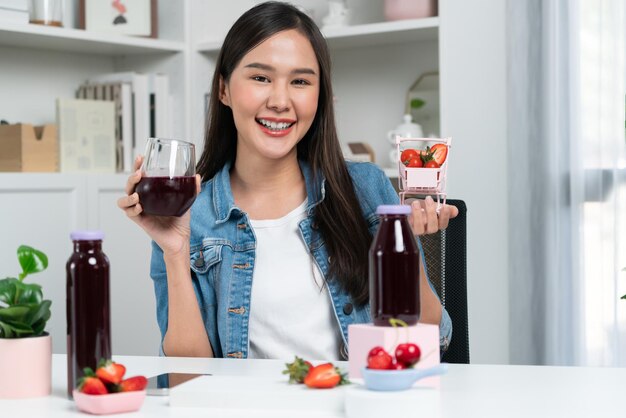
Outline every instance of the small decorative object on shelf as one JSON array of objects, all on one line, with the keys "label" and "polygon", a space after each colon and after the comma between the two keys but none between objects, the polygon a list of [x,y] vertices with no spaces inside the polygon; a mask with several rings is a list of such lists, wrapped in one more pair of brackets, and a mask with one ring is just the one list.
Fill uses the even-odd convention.
[{"label": "small decorative object on shelf", "polygon": [[63,15],[63,0],[30,0],[29,10],[30,18],[30,23],[51,26],[62,27],[63,25],[62,21]]},{"label": "small decorative object on shelf", "polygon": [[437,200],[437,212],[446,201],[446,186],[448,162],[448,156],[451,145],[451,138],[407,138],[396,136],[397,152],[400,157],[398,161],[399,175],[398,179],[400,200],[403,204],[407,196],[417,197],[422,196],[433,196]]},{"label": "small decorative object on shelf", "polygon": [[0,141],[2,145],[0,149],[0,172],[55,172],[59,170],[59,156],[57,132],[56,125],[33,126],[28,124],[0,124]]},{"label": "small decorative object on shelf", "polygon": [[390,21],[421,18],[437,16],[437,0],[385,0],[385,4],[384,11],[386,20]]},{"label": "small decorative object on shelf", "polygon": [[51,391],[51,368],[52,348],[50,335],[45,332],[45,326],[51,315],[51,301],[43,299],[41,285],[24,283],[24,279],[30,274],[39,273],[48,267],[48,258],[44,253],[31,247],[22,245],[17,249],[17,255],[22,271],[17,278],[10,277],[0,280],[0,399],[11,399],[41,397],[49,395]]},{"label": "small decorative object on shelf", "polygon": [[108,33],[151,37],[156,39],[158,30],[157,20],[157,0],[111,0],[107,1],[97,0],[80,0],[79,7],[80,28],[91,31]]},{"label": "small decorative object on shelf", "polygon": [[349,23],[350,12],[346,0],[328,0],[329,10],[329,14],[322,19],[323,27],[322,25],[322,30],[330,28],[347,26]]}]

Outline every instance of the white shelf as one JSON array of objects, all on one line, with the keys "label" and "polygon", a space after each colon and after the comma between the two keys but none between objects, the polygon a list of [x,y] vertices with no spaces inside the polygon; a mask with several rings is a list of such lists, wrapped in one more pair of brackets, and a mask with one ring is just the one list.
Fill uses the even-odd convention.
[{"label": "white shelf", "polygon": [[30,24],[18,24],[0,23],[0,45],[14,47],[61,51],[114,56],[130,54],[147,54],[180,52],[185,50],[185,44],[181,42],[147,38],[125,36],[121,35],[96,33],[83,30],[53,27]]},{"label": "white shelf", "polygon": [[218,52],[221,47],[222,43],[222,41],[206,41],[204,42],[199,42],[196,46],[196,51],[199,52],[210,53],[214,53]]},{"label": "white shelf", "polygon": [[328,29],[323,32],[331,48],[340,48],[370,46],[422,41],[437,40],[438,36],[439,18],[437,17],[428,18],[405,20],[390,22],[385,22],[351,26],[340,28]]},{"label": "white shelf", "polygon": [[[439,17],[426,18],[366,24],[330,29],[323,31],[330,47],[338,49],[342,48],[392,44],[423,41],[438,40]],[[199,42],[196,46],[197,52],[212,53],[219,51],[222,41],[211,41]]]}]

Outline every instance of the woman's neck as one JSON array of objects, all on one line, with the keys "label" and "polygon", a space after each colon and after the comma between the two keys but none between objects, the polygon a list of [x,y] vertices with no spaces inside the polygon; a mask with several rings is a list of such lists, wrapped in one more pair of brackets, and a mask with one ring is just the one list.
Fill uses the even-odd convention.
[{"label": "woman's neck", "polygon": [[238,156],[230,173],[231,188],[236,206],[247,212],[251,219],[276,219],[290,212],[302,203],[306,197],[306,188],[304,179],[295,154],[291,157],[274,161],[268,160],[252,162]]}]

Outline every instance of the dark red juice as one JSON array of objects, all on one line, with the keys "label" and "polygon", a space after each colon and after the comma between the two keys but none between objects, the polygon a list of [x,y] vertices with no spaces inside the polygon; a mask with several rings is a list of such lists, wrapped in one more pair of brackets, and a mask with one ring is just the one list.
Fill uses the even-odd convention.
[{"label": "dark red juice", "polygon": [[170,177],[143,177],[137,185],[135,190],[138,194],[144,213],[152,215],[163,216],[182,216],[191,206],[195,200],[196,192],[196,185],[194,176]]},{"label": "dark red juice", "polygon": [[[391,326],[389,319],[394,318],[402,320],[411,326],[419,321],[421,307],[420,302],[419,276],[421,259],[417,244],[407,220],[406,213],[381,213],[379,207],[380,225],[372,245],[369,258],[370,294],[370,305],[373,324],[380,326]],[[383,206],[392,208],[397,206]],[[411,208],[398,210],[405,211]]]},{"label": "dark red juice", "polygon": [[102,251],[101,245],[102,241],[89,236],[76,237],[75,234],[88,234],[93,231],[72,232],[74,250],[66,265],[67,281],[66,293],[67,322],[68,395],[71,399],[72,392],[79,380],[84,375],[83,368],[88,367],[95,371],[100,359],[111,359],[111,351],[109,275],[109,262],[107,257]]}]

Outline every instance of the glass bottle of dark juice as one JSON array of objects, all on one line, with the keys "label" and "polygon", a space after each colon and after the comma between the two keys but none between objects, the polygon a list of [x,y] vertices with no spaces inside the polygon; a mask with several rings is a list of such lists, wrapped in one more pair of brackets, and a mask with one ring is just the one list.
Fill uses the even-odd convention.
[{"label": "glass bottle of dark juice", "polygon": [[411,213],[410,205],[381,205],[376,209],[380,219],[379,227],[369,252],[369,275],[371,316],[374,324],[378,326],[391,326],[389,319],[394,318],[402,320],[411,325],[417,324],[420,316],[420,298],[419,279],[421,259],[416,240],[408,222],[407,215]]},{"label": "glass bottle of dark juice", "polygon": [[73,242],[73,252],[66,264],[67,282],[66,292],[67,320],[68,395],[71,399],[72,392],[78,381],[84,374],[83,369],[88,366],[95,371],[98,361],[102,358],[111,359],[110,316],[109,275],[109,260],[102,250],[102,241],[104,234],[100,231],[74,231],[70,236]]}]

